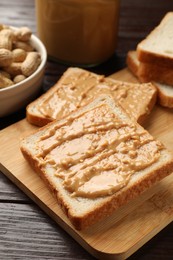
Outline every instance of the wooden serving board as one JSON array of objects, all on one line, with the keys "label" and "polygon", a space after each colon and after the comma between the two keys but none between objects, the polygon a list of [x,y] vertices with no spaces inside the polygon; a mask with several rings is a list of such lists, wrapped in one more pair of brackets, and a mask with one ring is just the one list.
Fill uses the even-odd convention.
[{"label": "wooden serving board", "polygon": [[[167,225],[173,220],[173,174],[167,177],[159,183],[136,199],[121,208],[109,217],[86,230],[81,232],[75,230],[72,226],[43,182],[38,176],[30,167],[21,154],[19,146],[20,139],[38,128],[30,125],[25,119],[8,127],[0,132],[0,170],[10,179],[32,199],[50,216],[87,250],[97,258],[102,259],[124,259],[128,257],[137,250]],[[173,110],[163,108],[159,106],[155,106],[146,123],[145,126],[151,134],[159,139],[173,152]],[[111,76],[116,79],[134,82],[137,80],[125,69]]]}]

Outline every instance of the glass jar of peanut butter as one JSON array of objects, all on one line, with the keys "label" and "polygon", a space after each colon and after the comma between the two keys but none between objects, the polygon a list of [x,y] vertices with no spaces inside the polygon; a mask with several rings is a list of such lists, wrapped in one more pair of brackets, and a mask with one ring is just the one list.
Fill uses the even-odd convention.
[{"label": "glass jar of peanut butter", "polygon": [[120,0],[36,0],[36,8],[37,30],[38,35],[45,45],[46,46],[49,57],[57,60],[66,64],[84,67],[95,66],[105,61],[111,57],[115,51],[117,41],[119,13]]}]

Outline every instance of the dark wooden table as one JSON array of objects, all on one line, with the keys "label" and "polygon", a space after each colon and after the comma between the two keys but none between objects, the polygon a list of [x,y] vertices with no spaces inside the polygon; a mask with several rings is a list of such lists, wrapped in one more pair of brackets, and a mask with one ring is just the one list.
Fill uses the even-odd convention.
[{"label": "dark wooden table", "polygon": [[[27,197],[12,183],[0,172],[0,259],[56,259],[95,259],[90,255],[67,234],[36,205]],[[159,22],[166,12],[173,10],[173,1],[169,0],[154,0],[150,1],[142,0],[121,0],[121,8],[119,32],[118,47],[113,57],[107,62],[95,68],[90,69],[94,72],[101,73],[108,75],[125,67],[125,60],[127,51],[136,47],[137,43],[147,35]],[[0,0],[0,23],[16,26],[29,26],[35,34],[36,33],[35,10],[34,0]],[[173,259],[173,222],[162,231],[134,254],[129,259],[158,259]],[[67,67],[48,60],[42,90],[43,93],[58,80]],[[14,114],[0,119],[0,129],[1,129],[25,117],[25,109]]]}]

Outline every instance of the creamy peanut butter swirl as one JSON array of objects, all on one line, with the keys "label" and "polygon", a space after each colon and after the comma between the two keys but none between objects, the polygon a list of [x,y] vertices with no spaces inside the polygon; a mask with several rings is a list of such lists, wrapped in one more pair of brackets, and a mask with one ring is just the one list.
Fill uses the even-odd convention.
[{"label": "creamy peanut butter swirl", "polygon": [[128,183],[134,172],[142,170],[149,166],[159,158],[162,147],[160,143],[156,141],[142,128],[125,122],[119,117],[110,111],[110,109],[105,103],[73,118],[71,117],[63,124],[56,125],[45,135],[41,136],[38,142],[38,157],[43,167],[48,167],[54,169],[56,178],[61,179],[65,189],[71,193],[71,196],[93,198],[112,194],[118,191]]}]

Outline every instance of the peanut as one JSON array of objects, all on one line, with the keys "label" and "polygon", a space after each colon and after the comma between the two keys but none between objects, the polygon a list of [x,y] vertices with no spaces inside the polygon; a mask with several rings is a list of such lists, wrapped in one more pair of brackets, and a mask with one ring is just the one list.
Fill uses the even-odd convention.
[{"label": "peanut", "polygon": [[13,43],[13,49],[20,48],[18,49],[23,49],[24,51],[29,52],[34,50],[34,47],[29,44],[29,42],[27,42],[17,41]]},{"label": "peanut", "polygon": [[1,74],[6,77],[6,78],[11,79],[11,75],[7,72],[3,70],[0,70],[0,74]]},{"label": "peanut", "polygon": [[17,40],[26,42],[27,40],[28,42],[30,38],[32,33],[30,29],[27,27],[23,27],[19,28],[19,29],[15,31],[15,35],[17,39]]},{"label": "peanut", "polygon": [[3,48],[1,48],[0,51],[0,67],[2,67],[9,66],[11,63],[13,58],[12,53],[11,51]]},{"label": "peanut", "polygon": [[14,31],[12,29],[8,28],[4,28],[0,31],[0,35],[3,35],[4,37],[8,37],[12,40],[16,39],[15,38]]},{"label": "peanut", "polygon": [[4,75],[0,74],[0,88],[3,88],[8,87],[14,84],[11,80],[5,77]]},{"label": "peanut", "polygon": [[27,55],[27,56],[25,60],[22,64],[21,68],[22,74],[26,76],[30,76],[38,67],[41,61],[39,53],[35,52],[29,52]]},{"label": "peanut", "polygon": [[5,32],[3,31],[8,29],[4,29],[0,31],[0,48],[3,48],[8,50],[12,50],[12,35],[9,33],[3,33]]},{"label": "peanut", "polygon": [[5,71],[11,75],[13,77],[17,75],[22,74],[21,68],[22,64],[21,62],[12,62],[8,67],[4,67],[4,71]]},{"label": "peanut", "polygon": [[40,54],[36,52],[34,48],[30,43],[30,39],[32,34],[31,30],[27,27],[22,27],[18,29],[14,29],[10,27],[3,24],[0,24],[0,79],[0,88],[4,88],[12,85],[22,81],[27,77],[31,75],[38,67],[41,61]]},{"label": "peanut", "polygon": [[12,50],[13,61],[16,62],[23,62],[25,59],[27,55],[26,51],[25,51],[22,49],[17,48],[17,49]]},{"label": "peanut", "polygon": [[25,79],[27,78],[23,75],[18,75],[14,77],[13,80],[13,81],[15,84],[20,82],[24,80]]}]

